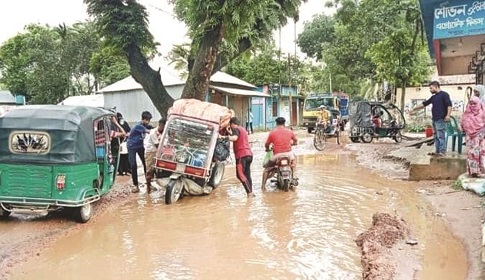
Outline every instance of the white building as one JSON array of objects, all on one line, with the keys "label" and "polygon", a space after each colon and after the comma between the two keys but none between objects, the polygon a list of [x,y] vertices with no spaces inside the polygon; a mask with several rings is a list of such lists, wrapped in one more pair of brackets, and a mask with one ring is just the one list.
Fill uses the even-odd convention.
[{"label": "white building", "polygon": [[[112,108],[116,106],[116,110],[121,113],[127,122],[132,123],[139,121],[141,117],[141,112],[146,110],[152,113],[154,120],[158,120],[161,116],[152,102],[140,84],[135,81],[131,76],[106,87],[96,92],[103,95],[104,103],[104,107]],[[243,119],[249,109],[250,103],[252,97],[270,97],[268,94],[257,91],[255,86],[223,72],[217,72],[211,77],[210,81],[209,92],[206,98],[207,101],[226,106],[234,110],[237,116]],[[169,95],[175,100],[180,98],[185,84],[176,74],[166,68],[161,67],[160,73],[162,81]]]}]

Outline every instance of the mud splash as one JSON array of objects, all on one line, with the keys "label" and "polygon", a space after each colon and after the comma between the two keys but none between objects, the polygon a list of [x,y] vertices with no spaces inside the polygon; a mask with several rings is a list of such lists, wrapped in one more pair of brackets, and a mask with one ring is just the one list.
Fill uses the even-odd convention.
[{"label": "mud splash", "polygon": [[[242,188],[233,175],[234,169],[228,168],[223,185],[208,197],[186,197],[178,203],[168,206],[143,194],[136,200],[107,213],[68,238],[61,238],[37,257],[13,269],[12,279],[61,279],[67,275],[72,279],[175,279],[362,279],[362,268],[360,262],[361,254],[353,240],[366,229],[375,211],[392,212],[398,209],[414,226],[424,230],[418,237],[424,236],[428,223],[422,212],[425,207],[414,193],[412,183],[387,180],[358,167],[350,156],[337,154],[321,154],[317,156],[304,156],[299,158],[299,169],[300,185],[296,192],[285,193],[272,189],[263,195],[256,184],[257,198],[247,199]],[[451,263],[441,255],[435,257],[447,267],[464,266],[458,263]],[[255,163],[254,181],[258,181],[261,175],[257,170],[259,166]],[[444,245],[449,240],[441,240]]]}]

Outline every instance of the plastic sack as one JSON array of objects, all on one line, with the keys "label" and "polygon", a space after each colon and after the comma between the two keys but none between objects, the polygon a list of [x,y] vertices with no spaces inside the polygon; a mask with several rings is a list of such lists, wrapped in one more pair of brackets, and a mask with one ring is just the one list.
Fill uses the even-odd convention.
[{"label": "plastic sack", "polygon": [[216,144],[214,154],[214,158],[219,161],[225,161],[230,155],[230,144],[228,140],[223,138],[219,139],[218,139]]},{"label": "plastic sack", "polygon": [[483,179],[479,178],[472,178],[468,177],[468,174],[463,174],[458,177],[458,181],[460,181],[463,188],[463,189],[475,192],[476,194],[480,196],[484,196],[485,194],[485,183]]},{"label": "plastic sack", "polygon": [[263,160],[263,167],[266,167],[269,161],[272,157],[273,155],[273,151],[271,150],[269,151],[267,151]]}]

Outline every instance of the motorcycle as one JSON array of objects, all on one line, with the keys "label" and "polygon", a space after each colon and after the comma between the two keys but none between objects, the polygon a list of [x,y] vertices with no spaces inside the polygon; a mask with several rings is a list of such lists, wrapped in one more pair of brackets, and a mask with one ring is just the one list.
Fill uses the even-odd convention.
[{"label": "motorcycle", "polygon": [[276,163],[269,176],[271,178],[271,182],[276,183],[277,188],[287,192],[291,189],[294,190],[294,187],[298,186],[298,180],[294,179],[292,170],[291,165],[291,158],[285,155],[277,158]]}]

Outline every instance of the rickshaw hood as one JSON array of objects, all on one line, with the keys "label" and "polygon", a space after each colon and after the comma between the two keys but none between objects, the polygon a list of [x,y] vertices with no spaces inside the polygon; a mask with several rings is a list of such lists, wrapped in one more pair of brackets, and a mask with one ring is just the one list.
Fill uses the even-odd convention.
[{"label": "rickshaw hood", "polygon": [[[78,106],[48,105],[29,105],[16,108],[8,112],[0,117],[0,143],[7,143],[0,145],[0,162],[22,162],[45,163],[74,163],[91,162],[96,160],[94,136],[94,121],[108,115],[115,115],[111,112],[101,108]],[[11,142],[12,135],[28,135],[30,134],[40,133],[47,136],[50,145],[48,153],[16,153],[12,152],[10,140]]]}]

